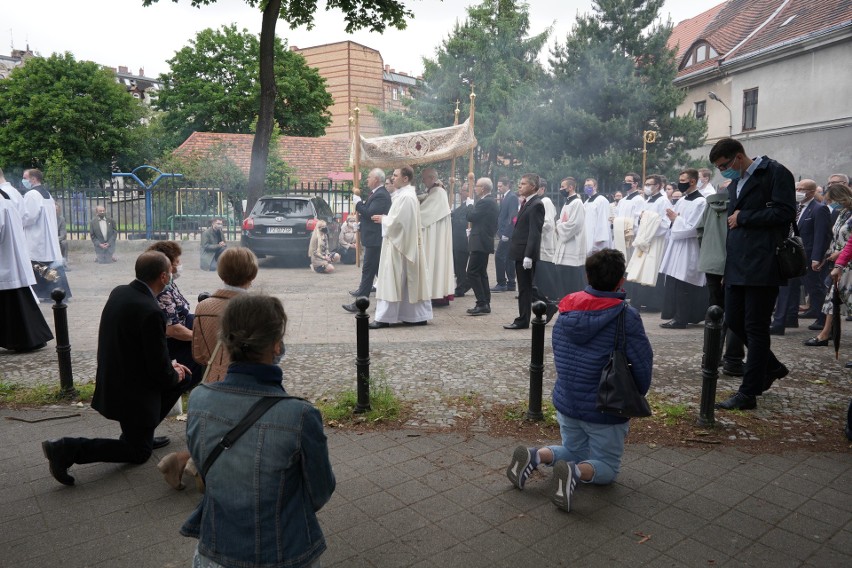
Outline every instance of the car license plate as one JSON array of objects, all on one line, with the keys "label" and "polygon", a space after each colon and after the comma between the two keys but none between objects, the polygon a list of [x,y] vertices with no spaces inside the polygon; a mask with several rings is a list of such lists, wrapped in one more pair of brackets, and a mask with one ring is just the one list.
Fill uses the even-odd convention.
[{"label": "car license plate", "polygon": [[267,234],[292,234],[294,228],[290,227],[267,227]]}]

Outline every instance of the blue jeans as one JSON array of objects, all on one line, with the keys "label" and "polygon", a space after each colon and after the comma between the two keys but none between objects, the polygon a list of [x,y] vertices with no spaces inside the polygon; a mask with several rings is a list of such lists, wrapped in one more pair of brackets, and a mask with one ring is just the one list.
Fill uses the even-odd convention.
[{"label": "blue jeans", "polygon": [[568,417],[556,411],[562,439],[562,446],[548,446],[554,457],[553,463],[560,460],[578,463],[587,463],[594,468],[594,476],[588,483],[607,485],[614,481],[619,471],[624,450],[624,441],[629,428],[629,421],[622,424],[599,424]]}]

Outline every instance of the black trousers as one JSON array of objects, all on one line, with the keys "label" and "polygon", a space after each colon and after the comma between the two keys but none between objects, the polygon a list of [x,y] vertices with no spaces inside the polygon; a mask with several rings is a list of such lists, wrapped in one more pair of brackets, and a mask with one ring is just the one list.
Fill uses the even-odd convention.
[{"label": "black trousers", "polygon": [[497,285],[505,285],[510,288],[514,288],[516,284],[516,263],[508,258],[510,241],[504,241],[500,240],[496,248],[495,257],[495,264]]},{"label": "black trousers", "polygon": [[[730,330],[726,321],[723,326],[725,337],[725,342],[723,359],[726,364],[741,364],[745,356],[745,349],[742,340]],[[709,302],[708,307],[715,305],[725,309],[725,291],[722,282],[723,276],[707,273],[706,276],[709,295]]]},{"label": "black trousers", "polygon": [[455,294],[465,293],[473,287],[468,280],[468,263],[469,255],[466,250],[453,249],[453,260],[455,280]]},{"label": "black trousers", "polygon": [[537,262],[533,259],[531,269],[527,270],[523,268],[523,261],[515,261],[514,266],[517,278],[518,306],[519,316],[515,319],[515,323],[522,325],[529,325],[531,318],[531,306],[534,301],[550,302],[547,297],[543,296],[533,284],[535,277],[536,266]]},{"label": "black trousers", "polygon": [[[827,292],[825,281],[829,271],[825,265],[820,271],[812,271],[809,266],[807,273],[800,279],[809,298],[809,313],[817,313],[816,322],[821,325],[825,323],[825,314],[822,313],[822,306],[825,300]],[[795,306],[797,310],[801,299],[798,294],[795,299]]]},{"label": "black trousers", "polygon": [[381,252],[381,247],[367,247],[363,247],[364,253],[362,261],[362,274],[361,281],[357,290],[356,297],[369,297],[373,286],[373,283],[378,273],[380,256]]},{"label": "black trousers", "polygon": [[770,323],[778,291],[778,286],[754,286],[726,285],[725,294],[725,316],[729,329],[740,338],[748,349],[743,378],[739,391],[746,395],[757,396],[763,392],[763,382],[768,369],[774,370],[779,367],[780,363],[771,350],[771,338],[769,332]]},{"label": "black trousers", "polygon": [[478,251],[470,252],[467,268],[466,278],[475,295],[477,306],[490,306],[491,294],[487,272],[489,253]]}]

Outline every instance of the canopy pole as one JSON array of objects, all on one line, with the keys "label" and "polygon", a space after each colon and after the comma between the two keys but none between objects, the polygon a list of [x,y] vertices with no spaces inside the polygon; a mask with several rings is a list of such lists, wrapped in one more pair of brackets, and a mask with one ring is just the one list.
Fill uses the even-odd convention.
[{"label": "canopy pole", "polygon": [[[355,147],[354,151],[353,178],[353,195],[361,196],[360,184],[360,145],[359,118],[360,110],[356,99],[352,117],[350,117],[353,127],[353,139]],[[355,215],[356,220],[359,224],[359,231],[356,232],[356,266],[361,267],[361,257],[360,220],[356,209]]]},{"label": "canopy pole", "polygon": [[[456,158],[453,156],[451,163],[451,170],[449,182],[449,187],[448,200],[451,210],[453,206],[456,169]],[[454,113],[454,120],[453,127],[458,125],[460,111],[459,108],[460,102],[458,99],[455,104],[456,106]]]},{"label": "canopy pole", "polygon": [[[475,181],[474,172],[474,158],[475,146],[470,149],[469,158],[468,185],[468,199],[472,199]],[[475,103],[476,95],[474,91],[474,83],[471,81],[470,108],[470,128],[472,132],[474,129]]]}]

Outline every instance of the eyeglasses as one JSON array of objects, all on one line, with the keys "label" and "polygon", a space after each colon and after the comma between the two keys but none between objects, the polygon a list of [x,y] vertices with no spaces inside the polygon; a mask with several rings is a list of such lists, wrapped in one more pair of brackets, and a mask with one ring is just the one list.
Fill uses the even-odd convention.
[{"label": "eyeglasses", "polygon": [[736,158],[736,156],[732,158],[729,161],[723,165],[716,165],[717,169],[720,171],[724,171],[730,168],[731,165]]}]

